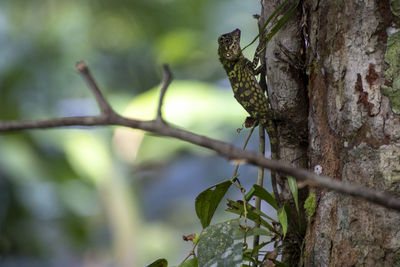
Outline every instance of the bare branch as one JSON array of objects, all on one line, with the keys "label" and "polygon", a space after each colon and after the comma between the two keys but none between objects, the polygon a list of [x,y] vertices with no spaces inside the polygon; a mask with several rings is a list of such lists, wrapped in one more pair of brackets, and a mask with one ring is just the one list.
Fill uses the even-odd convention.
[{"label": "bare branch", "polygon": [[88,85],[95,97],[101,111],[101,113],[107,117],[110,116],[115,113],[108,102],[104,97],[102,93],[90,72],[88,67],[85,61],[80,61],[76,64],[76,68],[80,73]]},{"label": "bare branch", "polygon": [[[293,167],[288,163],[266,158],[259,153],[250,151],[245,151],[228,143],[197,134],[168,125],[161,120],[144,121],[126,118],[119,115],[110,108],[109,113],[112,116],[102,116],[105,115],[82,117],[72,117],[58,118],[46,120],[28,121],[0,121],[0,132],[17,131],[22,130],[51,128],[67,126],[98,126],[111,125],[124,126],[154,133],[158,135],[171,137],[191,143],[214,151],[220,155],[230,160],[241,161],[257,166],[262,167],[294,177],[298,181],[304,181],[336,192],[361,198],[373,203],[389,208],[400,211],[400,199],[383,192],[376,191],[365,187],[333,179],[326,176],[320,176],[307,170]],[[105,99],[100,94],[100,98],[107,104],[101,107],[109,106]]]},{"label": "bare branch", "polygon": [[45,120],[40,120],[18,121],[0,121],[0,132],[15,131],[25,130],[30,129],[41,129],[61,127],[70,126],[94,126],[107,125],[111,125],[107,120],[107,118],[102,116],[89,116],[85,117],[70,117],[56,118]]},{"label": "bare branch", "polygon": [[62,118],[39,121],[24,121],[0,122],[0,132],[31,129],[46,128],[51,128],[65,126],[85,126],[108,125],[116,125],[139,129],[151,132],[161,136],[167,136],[182,140],[200,146],[207,148],[216,152],[227,159],[244,161],[253,165],[262,167],[294,177],[297,181],[307,181],[319,186],[344,194],[359,197],[371,202],[393,209],[400,211],[400,199],[394,197],[386,193],[377,191],[364,187],[333,179],[329,177],[317,175],[307,170],[293,167],[287,163],[271,159],[267,159],[258,153],[250,151],[245,151],[228,143],[200,135],[165,124],[160,121],[145,121],[130,119],[117,115],[108,120],[102,116],[84,117],[76,117]]},{"label": "bare branch", "polygon": [[163,121],[162,112],[162,106],[164,97],[167,89],[173,78],[173,76],[168,65],[169,64],[164,64],[163,67],[163,77],[162,86],[161,88],[159,100],[157,112],[157,120],[162,121]]}]

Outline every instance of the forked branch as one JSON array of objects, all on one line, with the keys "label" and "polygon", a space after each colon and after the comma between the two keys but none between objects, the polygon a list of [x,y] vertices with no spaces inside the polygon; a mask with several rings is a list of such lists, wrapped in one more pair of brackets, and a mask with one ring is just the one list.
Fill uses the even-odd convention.
[{"label": "forked branch", "polygon": [[102,114],[106,116],[106,117],[110,116],[115,113],[112,108],[108,102],[104,97],[102,93],[90,72],[86,62],[82,61],[79,61],[76,65],[76,69],[79,71],[83,78],[86,82],[94,95],[99,106]]},{"label": "forked branch", "polygon": [[268,159],[256,152],[248,151],[243,150],[228,143],[197,134],[171,126],[163,122],[161,111],[163,97],[172,79],[172,76],[168,67],[164,67],[165,74],[159,101],[156,120],[146,121],[126,118],[116,113],[104,97],[95,82],[87,66],[84,62],[77,63],[77,69],[83,76],[96,98],[101,110],[101,114],[97,116],[55,118],[46,120],[18,121],[0,121],[0,132],[18,131],[23,130],[33,129],[56,128],[66,126],[99,126],[112,125],[129,127],[135,129],[139,129],[157,134],[158,135],[171,137],[213,150],[220,155],[230,160],[234,160],[262,167],[294,177],[298,181],[304,181],[314,186],[318,186],[344,194],[354,196],[382,206],[400,211],[400,199],[383,192],[374,190],[361,186],[333,179],[326,176],[321,176],[307,170],[293,167],[289,164],[284,162],[271,159]]},{"label": "forked branch", "polygon": [[168,87],[172,81],[173,77],[169,67],[167,64],[164,64],[163,67],[164,72],[161,90],[160,89],[160,94],[158,106],[157,111],[157,120],[162,121],[163,121],[162,112],[162,107],[165,94]]}]

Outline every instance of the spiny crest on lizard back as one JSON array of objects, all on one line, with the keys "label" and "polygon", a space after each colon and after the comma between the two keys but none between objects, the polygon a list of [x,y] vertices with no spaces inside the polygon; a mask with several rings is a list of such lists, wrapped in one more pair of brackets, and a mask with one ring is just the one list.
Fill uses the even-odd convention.
[{"label": "spiny crest on lizard back", "polygon": [[262,124],[265,124],[271,114],[269,107],[268,101],[257,81],[254,74],[253,64],[246,58],[242,54],[240,46],[240,30],[237,29],[231,32],[221,35],[218,39],[219,48],[218,49],[219,58],[228,76],[236,99],[249,114],[253,118],[257,120]]}]

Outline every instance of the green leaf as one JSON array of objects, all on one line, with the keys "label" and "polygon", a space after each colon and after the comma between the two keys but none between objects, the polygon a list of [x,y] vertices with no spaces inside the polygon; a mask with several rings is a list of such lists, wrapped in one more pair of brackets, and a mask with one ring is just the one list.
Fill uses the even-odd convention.
[{"label": "green leaf", "polygon": [[289,265],[285,263],[275,260],[271,260],[274,262],[272,263],[275,263],[277,267],[289,267]]},{"label": "green leaf", "polygon": [[297,218],[299,217],[294,217],[292,214],[292,210],[290,205],[289,203],[285,203],[283,207],[285,210],[288,222],[289,221],[293,221]]},{"label": "green leaf", "polygon": [[157,260],[152,263],[148,265],[145,266],[147,267],[167,267],[168,265],[168,263],[166,259],[159,259]]},{"label": "green leaf", "polygon": [[282,208],[279,209],[278,214],[278,218],[280,223],[282,227],[283,232],[283,236],[285,236],[287,232],[288,226],[287,215],[285,210],[283,206]]},{"label": "green leaf", "polygon": [[207,189],[201,193],[196,197],[195,204],[196,213],[201,222],[203,228],[205,228],[209,225],[214,214],[221,200],[224,196],[229,188],[233,183],[229,180],[223,182],[213,186]]},{"label": "green leaf", "polygon": [[[243,262],[248,261],[248,262],[252,262],[254,264],[256,263],[255,259],[252,256],[252,250],[250,249],[245,249],[243,253]],[[243,267],[243,263],[242,266]]]},{"label": "green leaf", "polygon": [[198,267],[198,263],[197,258],[193,258],[189,260],[186,260],[184,263],[179,265],[178,267]]},{"label": "green leaf", "polygon": [[293,196],[296,208],[298,214],[301,212],[299,212],[298,195],[298,189],[296,181],[293,177],[289,176],[288,175],[288,180],[289,188]]},{"label": "green leaf", "polygon": [[273,37],[280,29],[280,28],[284,26],[287,22],[293,15],[296,10],[300,0],[295,0],[295,2],[291,5],[289,9],[285,11],[285,12],[282,16],[277,22],[270,32],[270,33],[266,35],[266,42],[268,43]]},{"label": "green leaf", "polygon": [[249,204],[248,205],[248,210],[251,210],[251,212],[268,219],[273,222],[277,222],[277,221],[263,212],[261,210],[257,209],[253,206]]},{"label": "green leaf", "polygon": [[258,185],[255,184],[249,191],[246,195],[246,201],[248,201],[254,196],[258,197],[265,201],[269,204],[276,210],[280,209],[279,208],[273,195],[266,190],[262,187]]},{"label": "green leaf", "polygon": [[264,242],[258,245],[252,249],[252,255],[257,255],[260,249],[272,242],[275,242],[272,240],[268,242]]},{"label": "green leaf", "polygon": [[316,195],[314,191],[311,191],[309,195],[305,201],[304,205],[304,209],[306,210],[308,224],[310,224],[312,218],[315,212],[316,202]]},{"label": "green leaf", "polygon": [[244,233],[239,230],[239,219],[236,219],[210,226],[204,229],[200,237],[197,250],[198,266],[226,266],[241,267],[243,256],[243,241]]},{"label": "green leaf", "polygon": [[265,30],[267,26],[271,21],[273,19],[277,16],[279,11],[285,6],[288,1],[289,0],[286,0],[280,4],[273,12],[268,18],[264,24],[261,31],[260,32],[251,42],[242,49],[242,51],[244,50],[255,42],[259,37]]},{"label": "green leaf", "polygon": [[[257,211],[254,207],[249,204],[247,206],[247,218],[251,220],[257,224],[260,224],[265,227],[269,230],[276,233],[275,229],[266,221],[262,218],[261,217],[260,213],[262,213],[261,211]],[[231,200],[228,200],[228,205],[230,208],[226,210],[228,211],[242,216],[244,213],[244,209],[243,204],[241,204]]]},{"label": "green leaf", "polygon": [[264,236],[272,236],[271,232],[266,229],[257,227],[255,227],[253,228],[246,233],[246,235],[247,237],[255,235]]},{"label": "green leaf", "polygon": [[196,233],[195,238],[193,240],[193,244],[197,245],[196,244],[198,243],[200,235]]}]

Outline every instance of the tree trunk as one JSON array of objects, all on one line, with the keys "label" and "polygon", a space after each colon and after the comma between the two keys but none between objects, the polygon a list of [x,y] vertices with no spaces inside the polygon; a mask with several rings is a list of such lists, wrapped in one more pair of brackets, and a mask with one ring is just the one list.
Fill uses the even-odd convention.
[{"label": "tree trunk", "polygon": [[[271,39],[267,45],[265,57],[268,94],[271,104],[272,109],[286,118],[282,123],[278,123],[278,137],[279,148],[278,157],[283,160],[292,163],[295,167],[308,168],[307,142],[308,136],[307,129],[308,111],[307,78],[303,67],[304,61],[303,34],[298,22],[302,20],[301,8],[293,14],[293,15],[286,25],[278,31],[276,35]],[[284,242],[286,249],[283,254],[283,260],[292,266],[298,262],[304,234],[306,227],[305,216],[296,219],[297,214],[289,188],[286,177],[278,177],[278,183],[281,189],[280,196],[284,203],[291,203],[293,221],[289,221],[289,233]],[[261,18],[259,22],[260,26],[264,24],[280,3],[276,1],[261,1],[262,5],[262,9]],[[298,191],[301,204],[307,195],[306,188]],[[271,26],[267,27],[267,32],[271,32],[271,27],[275,24],[271,24]],[[300,213],[304,215],[304,210]]]},{"label": "tree trunk", "polygon": [[[400,195],[400,91],[400,63],[400,34],[397,30],[399,23],[400,5],[393,0],[336,1],[322,0],[304,0],[296,15],[292,17],[290,23],[270,42],[266,57],[268,67],[269,91],[273,106],[277,110],[293,116],[295,122],[303,122],[308,116],[308,168],[321,170],[323,174],[339,179]],[[322,190],[317,190],[318,201],[315,214],[306,236],[302,257],[306,266],[400,266],[400,214],[357,199]],[[307,69],[307,77],[302,76],[304,72],[294,69],[295,63],[284,67],[278,45],[279,42],[300,59],[304,56],[303,70]],[[275,0],[262,0],[264,17],[271,13],[276,4]],[[282,139],[281,150],[304,156],[304,152],[300,147],[288,148]],[[287,161],[294,159],[286,153],[281,153],[282,159]],[[308,93],[304,94],[304,85],[306,81]]]}]

